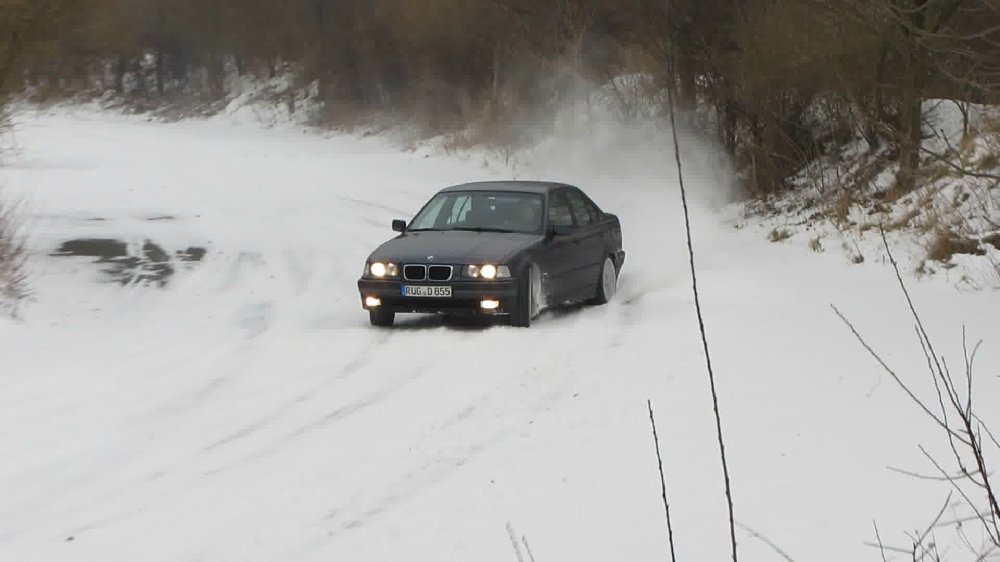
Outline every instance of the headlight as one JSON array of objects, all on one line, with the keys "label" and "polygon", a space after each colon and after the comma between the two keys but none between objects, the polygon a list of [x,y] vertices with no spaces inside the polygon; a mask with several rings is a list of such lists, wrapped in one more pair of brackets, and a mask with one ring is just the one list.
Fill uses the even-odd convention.
[{"label": "headlight", "polygon": [[463,276],[468,277],[487,280],[502,279],[510,278],[511,274],[508,266],[497,266],[490,264],[482,265],[470,265],[465,267],[463,271]]},{"label": "headlight", "polygon": [[391,263],[373,262],[368,267],[368,271],[372,276],[377,278],[394,277],[398,277],[399,272],[397,264]]}]

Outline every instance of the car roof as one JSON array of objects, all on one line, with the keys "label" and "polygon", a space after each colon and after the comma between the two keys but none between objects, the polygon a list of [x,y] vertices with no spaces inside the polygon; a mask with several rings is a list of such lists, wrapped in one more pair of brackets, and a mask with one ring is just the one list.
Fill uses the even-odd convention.
[{"label": "car roof", "polygon": [[553,182],[504,180],[506,181],[490,181],[474,182],[450,186],[440,191],[443,193],[450,192],[473,191],[500,191],[521,192],[545,194],[557,189],[567,187],[575,187],[568,184]]}]

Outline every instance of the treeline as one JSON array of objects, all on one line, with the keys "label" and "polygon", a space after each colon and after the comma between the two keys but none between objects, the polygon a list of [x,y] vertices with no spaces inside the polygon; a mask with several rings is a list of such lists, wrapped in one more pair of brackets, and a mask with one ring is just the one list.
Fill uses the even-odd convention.
[{"label": "treeline", "polygon": [[[315,85],[326,122],[333,124],[367,111],[391,112],[440,132],[479,122],[542,124],[562,105],[596,85],[650,84],[644,95],[659,101],[658,93],[670,87],[683,108],[743,165],[752,189],[763,193],[783,189],[790,174],[832,145],[861,134],[873,150],[889,147],[900,163],[899,188],[909,190],[919,179],[923,127],[922,102],[929,97],[1000,104],[1000,0],[550,0],[0,0],[1,66],[8,89],[51,95],[109,92],[137,104],[162,105],[190,99],[211,100],[226,97],[226,76],[243,73],[267,78],[293,71],[301,83]],[[643,115],[621,104],[633,119]]]}]

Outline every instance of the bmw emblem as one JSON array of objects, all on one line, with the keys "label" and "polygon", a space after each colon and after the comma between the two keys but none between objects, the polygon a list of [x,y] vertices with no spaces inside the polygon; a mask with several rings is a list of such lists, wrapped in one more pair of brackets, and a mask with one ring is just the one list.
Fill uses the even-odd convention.
[{"label": "bmw emblem", "polygon": [[434,261],[434,257],[436,256],[430,255],[432,256],[428,256],[427,259],[429,261]]}]

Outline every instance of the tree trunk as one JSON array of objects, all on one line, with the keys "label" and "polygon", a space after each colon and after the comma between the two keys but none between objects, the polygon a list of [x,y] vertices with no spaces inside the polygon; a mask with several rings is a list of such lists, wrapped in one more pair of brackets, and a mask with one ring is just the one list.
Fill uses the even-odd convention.
[{"label": "tree trunk", "polygon": [[500,70],[501,48],[500,42],[497,41],[494,46],[493,53],[491,85],[492,102],[497,103],[498,99],[500,78]]},{"label": "tree trunk", "polygon": [[156,89],[159,97],[163,97],[165,89],[165,65],[163,49],[157,48],[155,54],[155,67]]},{"label": "tree trunk", "polygon": [[693,40],[689,25],[685,24],[678,34],[678,39],[675,43],[675,55],[677,78],[679,83],[678,102],[679,108],[684,111],[691,112],[697,110],[697,99],[696,68],[692,51]]},{"label": "tree trunk", "polygon": [[124,81],[127,68],[126,60],[124,56],[118,56],[115,61],[113,69],[114,79],[114,85],[116,93],[120,96],[125,96],[125,88]]},{"label": "tree trunk", "polygon": [[677,65],[679,84],[679,105],[680,109],[690,112],[696,111],[697,106],[696,72],[693,62],[689,54],[681,53],[678,57],[678,61]]},{"label": "tree trunk", "polygon": [[737,151],[738,110],[737,102],[731,100],[727,100],[717,106],[717,111],[719,115],[718,121],[720,128],[719,134],[726,150],[729,156],[735,156]]},{"label": "tree trunk", "polygon": [[214,100],[221,99],[225,94],[225,69],[224,58],[219,56],[211,56],[208,61],[208,85],[210,97]]},{"label": "tree trunk", "polygon": [[918,46],[914,45],[907,59],[904,71],[905,75],[900,101],[899,146],[899,170],[897,176],[897,189],[904,193],[911,191],[916,187],[920,163],[920,152],[922,144],[922,108],[923,96],[920,64],[917,51]]},{"label": "tree trunk", "polygon": [[884,85],[886,81],[886,71],[889,49],[888,42],[883,41],[880,50],[879,60],[876,66],[875,89],[873,100],[873,106],[867,120],[864,132],[865,139],[871,152],[877,151],[881,147],[880,125],[884,125],[885,117]]},{"label": "tree trunk", "polygon": [[329,109],[329,105],[333,98],[332,91],[330,66],[331,62],[330,49],[330,39],[327,0],[315,0],[315,13],[318,32],[317,39],[319,43],[317,51],[316,72],[318,87],[318,96],[321,102]]}]

